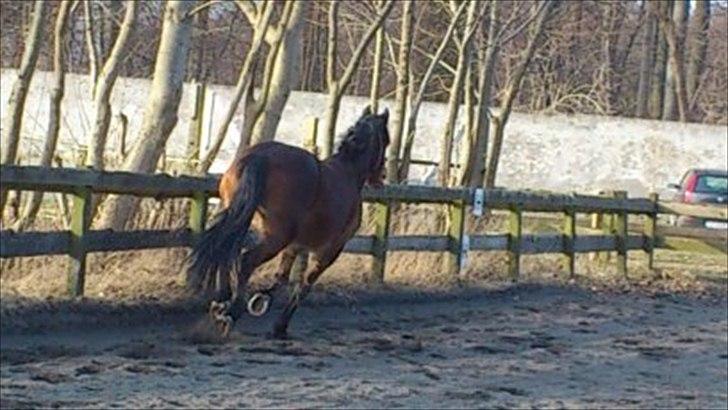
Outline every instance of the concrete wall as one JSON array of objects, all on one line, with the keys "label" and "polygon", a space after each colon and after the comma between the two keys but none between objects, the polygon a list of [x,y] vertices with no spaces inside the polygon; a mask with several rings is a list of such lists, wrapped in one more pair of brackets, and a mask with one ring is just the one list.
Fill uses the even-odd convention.
[{"label": "concrete wall", "polygon": [[[652,190],[661,191],[667,183],[676,181],[688,167],[726,168],[728,160],[728,127],[708,125],[583,115],[547,115],[514,113],[507,125],[504,148],[497,185],[514,189],[544,189],[556,191],[594,192],[603,189],[627,189],[631,196],[644,195]],[[84,143],[92,120],[92,109],[87,76],[68,75],[61,133],[61,145],[65,151]],[[278,132],[278,141],[301,145],[307,122],[314,116],[322,117],[326,104],[326,95],[294,91],[285,109]],[[34,77],[23,123],[23,149],[32,157],[40,149],[48,115],[48,92],[50,88],[50,73],[40,72]],[[129,145],[133,142],[140,126],[150,81],[142,79],[120,78],[114,90],[112,102],[114,112],[123,111],[129,118]],[[425,103],[421,111],[414,157],[421,159],[436,159],[445,116],[445,105],[437,103]],[[186,85],[180,110],[180,120],[169,141],[167,153],[171,156],[183,155],[193,100],[192,88]],[[211,86],[208,90],[205,118],[209,120],[213,133],[221,121],[232,94],[231,88],[226,86]],[[240,111],[229,131],[221,153],[211,171],[223,172],[234,153],[242,116]],[[355,120],[368,99],[361,97],[348,97],[343,100],[337,131],[342,132]],[[14,70],[3,70],[0,74],[0,97],[4,111],[14,79]],[[418,182],[432,178],[435,170],[417,166],[413,171]],[[118,142],[118,124],[113,122],[109,142],[112,149]],[[203,149],[208,136],[206,132],[203,136]],[[383,106],[391,105],[393,101],[384,101]]]}]

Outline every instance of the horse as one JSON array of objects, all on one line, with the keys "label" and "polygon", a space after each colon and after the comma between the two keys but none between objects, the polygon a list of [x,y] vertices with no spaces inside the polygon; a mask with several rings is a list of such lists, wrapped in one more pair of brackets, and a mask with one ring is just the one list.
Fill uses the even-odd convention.
[{"label": "horse", "polygon": [[[310,252],[310,262],[305,272],[290,292],[287,304],[275,322],[271,336],[285,339],[291,318],[316,281],[341,253],[346,243],[356,232],[361,222],[362,190],[365,184],[382,187],[385,154],[389,141],[388,124],[389,112],[385,109],[382,114],[373,114],[367,105],[357,122],[347,130],[335,154],[322,162],[306,150],[277,142],[265,142],[249,147],[236,158],[219,181],[221,209],[193,247],[187,261],[187,283],[197,292],[214,293],[217,282],[217,299],[210,302],[209,314],[223,336],[227,336],[246,306],[250,314],[264,315],[276,289],[287,285],[290,271],[299,252]],[[258,291],[246,302],[247,284],[255,269],[280,253],[281,257],[273,285]]]}]

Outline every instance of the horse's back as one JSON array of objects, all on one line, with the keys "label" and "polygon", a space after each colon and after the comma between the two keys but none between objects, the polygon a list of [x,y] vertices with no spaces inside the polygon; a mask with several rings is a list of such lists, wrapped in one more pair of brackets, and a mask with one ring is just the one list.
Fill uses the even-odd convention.
[{"label": "horse's back", "polygon": [[[289,223],[296,226],[304,218],[307,211],[314,204],[319,181],[319,163],[315,156],[300,148],[276,142],[265,142],[253,146],[245,150],[235,161],[224,175],[220,185],[220,193],[225,207],[229,204],[232,197],[239,187],[240,179],[248,166],[265,166],[264,194],[260,201],[259,210],[256,220],[263,219],[273,223]],[[258,160],[252,162],[253,157]]]}]

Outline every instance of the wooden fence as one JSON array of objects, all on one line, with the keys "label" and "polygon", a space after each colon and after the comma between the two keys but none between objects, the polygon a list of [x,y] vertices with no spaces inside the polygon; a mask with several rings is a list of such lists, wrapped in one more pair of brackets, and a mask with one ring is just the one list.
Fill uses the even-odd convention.
[{"label": "wooden fence", "polygon": [[[728,222],[728,208],[660,202],[655,194],[648,198],[628,198],[624,192],[615,192],[610,197],[499,190],[390,185],[377,190],[364,188],[364,200],[374,204],[374,235],[353,237],[343,251],[373,256],[372,270],[375,281],[383,281],[387,251],[427,251],[447,253],[447,270],[454,275],[459,274],[468,251],[507,251],[509,256],[509,273],[514,280],[519,276],[521,254],[562,253],[569,275],[575,274],[575,253],[616,251],[616,262],[620,272],[627,274],[627,251],[642,250],[648,254],[651,268],[654,249],[660,247],[675,249],[683,248],[677,236],[697,238],[713,243],[709,248],[725,252],[726,231],[664,227],[657,225],[658,213],[672,213]],[[0,231],[0,258],[68,254],[71,260],[68,276],[68,293],[74,296],[83,294],[87,254],[91,252],[121,251],[190,246],[204,229],[207,218],[208,199],[217,195],[218,176],[201,177],[137,174],[122,172],[99,172],[89,170],[24,166],[0,166],[0,187],[4,190],[59,192],[69,194],[73,200],[70,229],[66,231],[16,233],[9,231]],[[128,231],[90,230],[89,212],[92,193],[120,194],[159,198],[184,197],[191,198],[188,228],[175,230],[146,230]],[[391,209],[393,203],[433,203],[446,205],[448,214],[447,232],[442,236],[419,235],[397,236],[389,235]],[[505,210],[508,214],[508,233],[493,235],[467,235],[465,223],[468,209],[477,214],[486,210]],[[523,234],[523,212],[562,213],[563,227],[561,234]],[[601,220],[602,234],[577,235],[578,214],[591,214]],[[644,215],[646,219],[640,232],[630,233],[628,215]]]}]

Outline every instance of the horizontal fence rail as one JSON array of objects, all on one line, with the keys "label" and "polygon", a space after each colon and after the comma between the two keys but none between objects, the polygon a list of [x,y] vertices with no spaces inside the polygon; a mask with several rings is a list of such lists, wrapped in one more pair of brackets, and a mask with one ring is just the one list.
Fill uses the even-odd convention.
[{"label": "horizontal fence rail", "polygon": [[[345,245],[344,252],[374,256],[372,268],[375,279],[383,280],[387,251],[445,252],[449,255],[446,267],[453,274],[459,274],[468,251],[506,251],[509,256],[509,270],[514,279],[519,276],[520,256],[550,253],[563,254],[569,274],[574,275],[574,254],[587,252],[616,252],[619,270],[627,274],[626,255],[628,250],[642,250],[648,253],[650,268],[654,249],[660,247],[671,249],[716,250],[725,253],[726,231],[664,226],[657,227],[657,214],[666,213],[722,221],[728,221],[728,208],[658,201],[657,195],[646,198],[627,198],[625,192],[615,192],[608,196],[567,195],[535,191],[485,190],[423,186],[391,185],[376,189],[365,187],[362,198],[374,205],[375,235],[354,237]],[[204,230],[209,198],[218,196],[219,175],[201,177],[22,166],[0,166],[0,189],[68,193],[75,199],[70,231],[38,232],[24,232],[0,231],[0,258],[69,254],[73,261],[69,275],[69,292],[73,295],[82,295],[85,272],[85,255],[91,252],[121,251],[191,246],[198,234]],[[89,230],[89,221],[84,219],[85,211],[90,204],[91,193],[108,193],[158,198],[189,197],[192,201],[188,227],[175,230],[143,230],[131,231]],[[389,236],[390,212],[392,203],[421,203],[447,205],[448,233],[441,236],[425,235]],[[506,211],[508,216],[508,234],[467,235],[465,224],[467,208],[482,216],[482,209]],[[562,232],[536,235],[522,233],[523,212],[560,213],[563,227]],[[645,217],[645,225],[631,223],[627,216],[637,214]],[[591,220],[588,228],[576,214],[590,214]],[[579,234],[578,229],[586,229],[590,235]],[[700,246],[685,242],[698,239]]]}]

